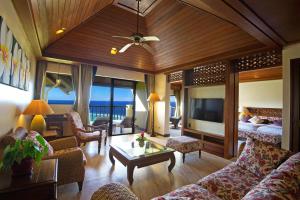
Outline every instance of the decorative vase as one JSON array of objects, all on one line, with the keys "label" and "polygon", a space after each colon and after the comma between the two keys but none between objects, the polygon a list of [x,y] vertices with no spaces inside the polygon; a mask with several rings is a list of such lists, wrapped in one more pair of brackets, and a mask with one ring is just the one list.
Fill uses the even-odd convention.
[{"label": "decorative vase", "polygon": [[144,147],[145,143],[144,139],[143,141],[139,141],[139,145],[140,147]]},{"label": "decorative vase", "polygon": [[20,164],[16,162],[15,162],[11,168],[12,170],[12,176],[23,176],[30,175],[32,174],[33,164],[34,160],[31,158],[27,158],[23,159],[20,163]]}]

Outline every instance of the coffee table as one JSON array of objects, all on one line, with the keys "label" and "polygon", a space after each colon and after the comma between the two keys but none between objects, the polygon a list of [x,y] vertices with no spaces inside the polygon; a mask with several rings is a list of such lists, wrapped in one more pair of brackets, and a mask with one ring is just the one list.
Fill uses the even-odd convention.
[{"label": "coffee table", "polygon": [[118,159],[124,166],[127,166],[127,178],[131,186],[133,182],[133,172],[135,167],[141,168],[147,166],[166,161],[171,160],[170,164],[168,167],[169,173],[174,168],[175,162],[174,150],[170,148],[148,141],[142,146],[137,143],[124,143],[115,145],[113,144],[110,145],[109,157],[113,165],[115,164],[114,158]]}]

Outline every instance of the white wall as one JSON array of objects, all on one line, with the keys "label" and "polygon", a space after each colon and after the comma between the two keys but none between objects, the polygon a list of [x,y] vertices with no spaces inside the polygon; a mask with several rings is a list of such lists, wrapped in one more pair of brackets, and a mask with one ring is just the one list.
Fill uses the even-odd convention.
[{"label": "white wall", "polygon": [[280,80],[276,80],[262,81],[252,82],[240,83],[239,86],[239,107],[250,107],[271,108],[282,108],[283,106],[283,81],[282,79]]},{"label": "white wall", "polygon": [[158,74],[156,75],[155,76],[155,91],[159,96],[161,100],[161,101],[155,103],[155,113],[154,117],[155,125],[154,129],[156,133],[158,133],[162,135],[168,134],[169,132],[169,104],[170,100],[169,97],[170,89],[170,85],[171,84],[167,83],[167,78],[165,74]]},{"label": "white wall", "polygon": [[102,76],[106,77],[122,79],[127,80],[132,80],[144,82],[144,73],[140,72],[126,70],[120,69],[115,68],[107,66],[99,66],[97,70],[96,76]]},{"label": "white wall", "polygon": [[4,0],[0,0],[0,14],[6,22],[9,28],[13,33],[22,48],[25,52],[27,56],[31,63],[31,75],[29,87],[29,91],[25,91],[14,88],[6,85],[0,84],[0,137],[6,134],[10,130],[19,126],[23,126],[28,127],[30,119],[30,117],[21,115],[21,114],[25,108],[31,101],[33,96],[34,82],[36,61],[31,45],[24,30],[20,20],[17,14],[11,1]]},{"label": "white wall", "polygon": [[289,149],[290,137],[290,109],[290,61],[291,59],[300,58],[300,43],[290,45],[283,48],[283,99],[283,130],[282,147],[286,149]]},{"label": "white wall", "polygon": [[[222,86],[199,87],[195,88],[190,88],[188,92],[189,94],[189,100],[192,98],[221,98],[225,99],[225,85],[220,85]],[[189,118],[188,120],[188,124],[192,125],[189,128],[205,132],[217,134],[224,135],[225,130],[225,126],[224,123],[209,122],[207,121],[197,120]]]}]

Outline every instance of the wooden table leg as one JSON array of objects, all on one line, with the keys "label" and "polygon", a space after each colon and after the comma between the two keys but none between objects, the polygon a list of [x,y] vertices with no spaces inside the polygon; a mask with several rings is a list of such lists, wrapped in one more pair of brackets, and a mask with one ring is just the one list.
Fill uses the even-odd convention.
[{"label": "wooden table leg", "polygon": [[109,158],[112,164],[114,165],[115,163],[115,161],[113,157],[112,149],[110,147],[109,154]]},{"label": "wooden table leg", "polygon": [[169,166],[168,167],[169,172],[171,172],[172,168],[173,169],[175,165],[175,157],[173,152],[170,157],[171,162]]},{"label": "wooden table leg", "polygon": [[132,185],[133,181],[133,174],[135,166],[129,165],[127,167],[127,178],[129,182],[130,185]]}]

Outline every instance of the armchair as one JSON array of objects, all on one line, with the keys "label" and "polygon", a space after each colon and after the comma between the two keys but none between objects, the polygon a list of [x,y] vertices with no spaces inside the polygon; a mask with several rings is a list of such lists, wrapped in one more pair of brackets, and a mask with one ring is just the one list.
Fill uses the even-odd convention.
[{"label": "armchair", "polygon": [[[107,127],[109,127],[105,124],[99,125],[98,126],[88,125],[84,126],[81,119],[80,115],[76,112],[70,112],[69,114],[68,112],[68,117],[71,123],[71,127],[74,135],[76,136],[78,143],[79,147],[81,144],[85,144],[87,142],[94,141],[98,141],[98,153],[100,153],[102,138],[103,136],[105,145],[107,141]],[[105,131],[105,133],[102,132]]]},{"label": "armchair", "polygon": [[57,158],[58,160],[58,183],[59,185],[66,184],[74,182],[78,183],[79,190],[81,191],[84,179],[85,173],[85,169],[86,159],[84,154],[80,148],[79,149],[77,141],[75,137],[66,137],[68,138],[64,138],[51,141],[49,143],[52,147],[54,151],[53,154],[44,158],[45,159]]}]

